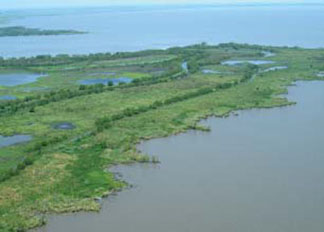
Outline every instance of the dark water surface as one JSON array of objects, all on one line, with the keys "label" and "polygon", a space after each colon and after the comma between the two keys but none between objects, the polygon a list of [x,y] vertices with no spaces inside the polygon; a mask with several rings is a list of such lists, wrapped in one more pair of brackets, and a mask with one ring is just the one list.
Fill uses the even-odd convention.
[{"label": "dark water surface", "polygon": [[192,7],[131,7],[99,8],[69,9],[11,12],[11,15],[26,15],[3,25],[4,26],[23,26],[32,28],[51,29],[70,29],[89,32],[89,34],[74,35],[50,36],[0,37],[0,56],[8,57],[17,56],[32,56],[40,54],[82,54],[102,52],[133,51],[154,48],[163,48],[187,45],[204,42],[213,44],[233,42],[285,46],[324,47],[324,6],[312,6],[302,5],[300,6],[242,6],[235,7],[231,6],[205,7],[200,6]]},{"label": "dark water surface", "polygon": [[296,87],[289,88],[289,100],[298,101],[297,105],[281,108],[240,111],[238,116],[231,116],[227,118],[211,118],[203,122],[211,127],[211,133],[192,131],[181,135],[147,141],[139,145],[139,149],[146,153],[159,156],[162,163],[158,165],[137,165],[115,167],[113,171],[121,173],[126,180],[135,186],[105,200],[101,213],[83,213],[54,216],[50,217],[48,225],[38,231],[55,232],[67,231],[72,232],[127,232],[164,232],[168,231],[187,232],[219,232],[324,232],[324,142],[324,82],[299,82]]}]

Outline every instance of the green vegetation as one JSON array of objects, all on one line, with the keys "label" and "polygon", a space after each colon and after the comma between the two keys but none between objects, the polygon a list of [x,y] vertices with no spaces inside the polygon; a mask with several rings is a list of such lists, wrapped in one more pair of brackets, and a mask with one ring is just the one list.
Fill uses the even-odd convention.
[{"label": "green vegetation", "polygon": [[11,36],[40,36],[59,35],[66,35],[81,34],[85,34],[85,32],[78,31],[74,30],[45,30],[34,28],[28,28],[20,26],[13,26],[11,27],[1,27],[0,30],[0,37]]},{"label": "green vegetation", "polygon": [[[34,83],[11,87],[0,87],[0,95],[16,95],[20,99],[0,102],[0,135],[28,134],[33,136],[33,140],[26,144],[0,148],[0,231],[22,231],[45,223],[44,214],[49,213],[74,212],[83,210],[98,211],[100,206],[95,199],[119,190],[126,185],[107,170],[111,165],[138,162],[159,163],[158,158],[137,153],[136,144],[142,140],[184,132],[189,129],[208,130],[199,124],[199,120],[208,116],[227,116],[232,110],[284,106],[292,103],[278,95],[286,92],[289,85],[298,80],[315,80],[324,79],[315,75],[324,70],[324,50],[318,49],[282,48],[233,44],[223,44],[216,46],[202,44],[181,48],[172,48],[165,50],[151,50],[131,53],[99,54],[72,56],[64,55],[0,60],[1,68],[0,73],[22,71],[29,71],[49,74]],[[133,82],[129,84],[114,85],[79,85],[77,81],[85,79],[113,78],[125,76],[133,78]],[[249,59],[272,60],[276,63],[257,66],[246,64],[231,66],[220,65],[223,60],[247,60]],[[69,122],[77,127],[72,130],[59,130],[51,126],[60,122]],[[265,72],[261,71],[277,65],[287,65],[287,69]],[[220,73],[202,74],[203,69],[219,70]],[[271,51],[277,55],[271,57],[263,57],[263,51]],[[185,60],[188,64],[189,73],[182,69],[182,64]],[[23,91],[27,88],[35,90],[30,92]]]}]

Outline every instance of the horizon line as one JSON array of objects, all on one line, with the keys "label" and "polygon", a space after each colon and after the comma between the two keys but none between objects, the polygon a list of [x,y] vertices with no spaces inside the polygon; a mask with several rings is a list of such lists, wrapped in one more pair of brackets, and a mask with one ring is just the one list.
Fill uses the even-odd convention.
[{"label": "horizon line", "polygon": [[324,2],[248,2],[226,3],[197,3],[191,2],[193,3],[139,3],[131,4],[133,3],[118,4],[120,3],[114,4],[100,4],[102,3],[96,4],[85,4],[77,5],[73,4],[69,5],[60,5],[36,6],[32,6],[28,7],[22,6],[8,7],[0,8],[0,10],[20,10],[27,9],[25,10],[42,9],[65,9],[91,7],[91,8],[104,7],[137,7],[154,6],[159,7],[163,6],[168,7],[189,7],[200,6],[211,7],[232,6],[230,7],[239,6],[294,6],[298,6],[302,5],[307,6],[324,5]]}]

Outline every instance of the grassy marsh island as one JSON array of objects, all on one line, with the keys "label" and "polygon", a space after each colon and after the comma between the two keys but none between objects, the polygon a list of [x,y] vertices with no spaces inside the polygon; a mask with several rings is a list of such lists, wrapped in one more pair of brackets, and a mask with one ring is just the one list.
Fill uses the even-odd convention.
[{"label": "grassy marsh island", "polygon": [[41,36],[60,35],[67,35],[82,34],[86,34],[87,32],[78,31],[74,30],[47,30],[35,28],[28,28],[21,26],[13,26],[11,27],[0,27],[0,37],[5,37],[10,36],[8,37],[19,36]]},{"label": "grassy marsh island", "polygon": [[[0,95],[17,96],[15,100],[0,101],[0,135],[6,138],[17,135],[31,136],[32,140],[18,145],[4,146],[0,147],[0,231],[22,231],[42,225],[46,220],[46,213],[56,213],[100,210],[100,204],[95,200],[121,189],[127,184],[117,179],[107,170],[108,166],[138,162],[158,162],[156,158],[137,153],[136,144],[143,140],[184,132],[189,129],[207,130],[199,124],[199,120],[212,115],[222,117],[235,110],[243,109],[276,107],[293,104],[279,94],[287,93],[287,87],[298,80],[324,80],[318,73],[324,72],[324,50],[235,44],[231,43],[212,46],[204,44],[160,50],[151,50],[129,53],[107,53],[72,56],[66,55],[11,59],[0,59],[1,73],[27,72],[45,74],[33,82],[11,86],[0,86]],[[114,79],[122,77],[132,79],[131,82],[114,84],[108,82],[91,85],[80,85],[80,80],[97,79]],[[74,125],[68,129],[57,129],[55,125],[62,125]],[[226,65],[229,61],[241,61],[231,65]],[[265,52],[271,52],[272,56],[265,56]],[[212,70],[205,74],[202,70]],[[271,67],[288,67],[280,69]],[[186,61],[186,69],[182,68]]]}]

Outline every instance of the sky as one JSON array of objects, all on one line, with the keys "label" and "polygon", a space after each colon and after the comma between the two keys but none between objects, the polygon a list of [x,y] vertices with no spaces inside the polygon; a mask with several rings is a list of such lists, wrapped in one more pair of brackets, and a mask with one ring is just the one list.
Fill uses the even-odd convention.
[{"label": "sky", "polygon": [[311,3],[324,3],[324,0],[1,0],[0,9],[17,8],[37,8],[56,7],[79,6],[89,6],[112,5],[126,5],[149,4],[210,4],[233,4],[256,3]]}]

